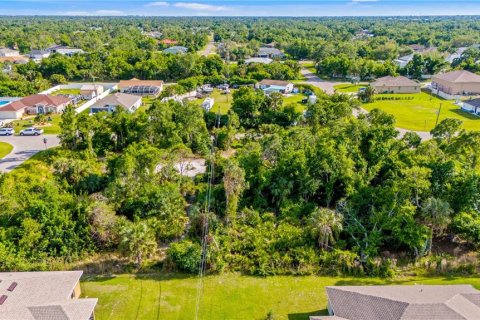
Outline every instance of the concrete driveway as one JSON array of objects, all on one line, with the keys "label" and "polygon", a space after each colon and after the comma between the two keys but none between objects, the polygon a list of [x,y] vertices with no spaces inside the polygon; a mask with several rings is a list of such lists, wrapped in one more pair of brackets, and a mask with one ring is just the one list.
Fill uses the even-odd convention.
[{"label": "concrete driveway", "polygon": [[0,141],[8,143],[13,146],[12,152],[0,160],[0,172],[9,172],[40,151],[45,150],[45,146],[42,139],[47,138],[47,148],[57,147],[60,143],[59,138],[55,135],[42,135],[40,136],[0,136]]},{"label": "concrete driveway", "polygon": [[334,94],[335,89],[334,88],[335,85],[347,83],[348,82],[333,82],[324,80],[320,78],[314,73],[305,68],[301,68],[301,73],[306,79],[306,81],[302,83],[304,83],[309,84],[321,89],[327,94]]}]

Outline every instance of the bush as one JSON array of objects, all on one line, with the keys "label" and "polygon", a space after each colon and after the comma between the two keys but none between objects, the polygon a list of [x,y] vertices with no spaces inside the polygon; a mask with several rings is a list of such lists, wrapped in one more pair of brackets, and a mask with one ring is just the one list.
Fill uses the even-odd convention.
[{"label": "bush", "polygon": [[192,274],[197,272],[200,265],[201,259],[201,246],[188,240],[183,240],[183,241],[172,243],[167,251],[167,257],[178,269]]}]

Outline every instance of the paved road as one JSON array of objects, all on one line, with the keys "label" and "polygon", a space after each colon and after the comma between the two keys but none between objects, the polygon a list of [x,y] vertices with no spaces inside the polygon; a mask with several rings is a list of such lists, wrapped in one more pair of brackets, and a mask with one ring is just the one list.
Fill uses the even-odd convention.
[{"label": "paved road", "polygon": [[42,136],[0,136],[0,141],[5,142],[11,144],[14,148],[11,153],[2,159],[0,159],[0,172],[9,172],[40,151],[44,150],[45,146],[42,139],[47,138],[47,147],[50,148],[58,146],[61,143],[56,135],[44,135]]},{"label": "paved road", "polygon": [[215,42],[214,41],[210,41],[207,45],[203,50],[201,53],[202,56],[207,56],[211,54],[215,46]]},{"label": "paved road", "polygon": [[342,84],[347,82],[333,82],[324,80],[320,78],[314,73],[305,68],[301,68],[301,73],[306,79],[305,83],[310,84],[318,88],[322,89],[325,93],[329,94],[333,94],[335,90],[334,85]]}]

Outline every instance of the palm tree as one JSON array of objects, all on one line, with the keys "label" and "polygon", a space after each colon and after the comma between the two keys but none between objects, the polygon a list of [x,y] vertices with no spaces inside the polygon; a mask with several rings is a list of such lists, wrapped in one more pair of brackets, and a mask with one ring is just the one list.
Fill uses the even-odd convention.
[{"label": "palm tree", "polygon": [[358,95],[358,97],[361,101],[366,102],[372,102],[374,101],[375,89],[371,86],[367,86],[364,90],[359,92]]},{"label": "palm tree", "polygon": [[450,217],[452,210],[448,202],[433,197],[428,199],[427,199],[422,209],[421,214],[423,221],[430,229],[429,245],[427,251],[430,255],[432,248],[432,244],[434,235],[438,236],[442,234],[450,222]]},{"label": "palm tree", "polygon": [[317,238],[318,242],[320,248],[324,249],[328,248],[330,243],[335,243],[335,239],[342,230],[343,228],[343,216],[333,210],[326,208],[317,208],[311,215],[308,222],[311,230],[312,235]]},{"label": "palm tree", "polygon": [[157,244],[154,233],[150,228],[147,223],[143,221],[140,221],[125,225],[120,232],[120,247],[126,254],[135,259],[135,263],[140,267],[142,265],[144,257],[152,255],[157,249]]}]

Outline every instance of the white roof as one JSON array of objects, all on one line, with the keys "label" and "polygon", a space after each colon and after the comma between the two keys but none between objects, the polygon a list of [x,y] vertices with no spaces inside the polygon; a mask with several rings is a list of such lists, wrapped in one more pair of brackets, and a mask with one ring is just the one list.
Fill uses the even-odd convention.
[{"label": "white roof", "polygon": [[246,64],[255,63],[269,64],[273,62],[273,60],[269,58],[261,58],[255,57],[257,58],[252,58],[245,60],[245,62]]}]

